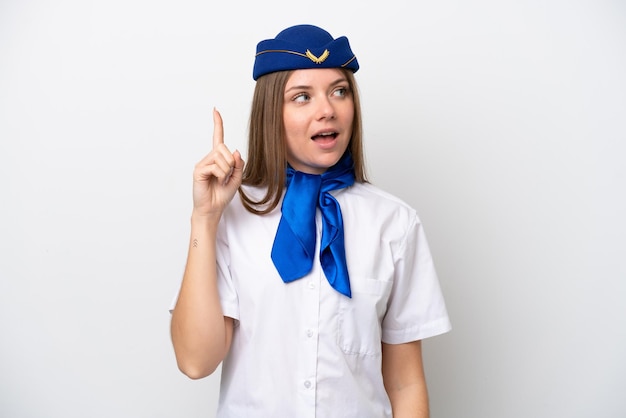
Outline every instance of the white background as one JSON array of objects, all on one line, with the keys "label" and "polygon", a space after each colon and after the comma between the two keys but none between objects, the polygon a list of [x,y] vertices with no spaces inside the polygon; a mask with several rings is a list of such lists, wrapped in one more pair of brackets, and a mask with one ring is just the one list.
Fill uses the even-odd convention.
[{"label": "white background", "polygon": [[192,382],[177,371],[169,338],[169,305],[182,274],[188,241],[192,166],[210,149],[212,106],[217,106],[224,116],[227,144],[245,152],[247,121],[253,86],[251,75],[256,43],[293,24],[314,23],[336,36],[347,35],[362,67],[357,74],[364,106],[366,149],[372,181],[416,206],[426,228],[453,324],[453,332],[424,342],[433,418],[616,418],[626,416],[626,192],[626,4],[622,1],[583,0],[477,1],[282,1],[234,2],[134,0],[60,0],[54,1],[0,0],[0,414],[3,418],[50,417],[211,417],[216,407],[219,375]]}]

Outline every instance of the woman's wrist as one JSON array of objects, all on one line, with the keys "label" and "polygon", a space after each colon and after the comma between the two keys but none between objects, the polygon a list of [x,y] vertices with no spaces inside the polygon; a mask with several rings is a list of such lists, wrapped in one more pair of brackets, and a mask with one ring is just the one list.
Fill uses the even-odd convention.
[{"label": "woman's wrist", "polygon": [[207,228],[216,227],[219,223],[221,217],[221,213],[200,213],[193,209],[191,217],[192,228],[196,227],[203,228]]}]

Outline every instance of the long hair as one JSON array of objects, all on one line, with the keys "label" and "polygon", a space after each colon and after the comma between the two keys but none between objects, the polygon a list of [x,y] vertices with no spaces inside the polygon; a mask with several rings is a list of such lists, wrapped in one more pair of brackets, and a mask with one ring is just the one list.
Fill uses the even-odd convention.
[{"label": "long hair", "polygon": [[[284,90],[292,71],[280,71],[261,76],[257,81],[254,92],[249,123],[248,155],[243,174],[242,184],[246,185],[266,188],[266,193],[261,199],[255,200],[246,195],[241,187],[239,191],[244,207],[249,211],[256,214],[267,214],[276,208],[280,201],[286,178],[287,159],[286,154],[286,138],[283,120]],[[351,138],[347,150],[351,153],[354,162],[355,180],[362,183],[367,182],[362,141],[362,120],[360,102],[357,83],[352,72],[348,70],[341,70],[347,78],[354,105],[354,114]]]}]

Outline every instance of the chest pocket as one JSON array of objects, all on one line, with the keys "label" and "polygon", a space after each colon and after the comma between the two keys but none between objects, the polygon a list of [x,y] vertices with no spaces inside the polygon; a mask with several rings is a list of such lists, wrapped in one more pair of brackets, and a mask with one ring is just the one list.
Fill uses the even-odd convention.
[{"label": "chest pocket", "polygon": [[387,303],[391,292],[392,282],[373,279],[351,279],[352,298],[342,297],[339,302],[338,319],[338,344],[345,354],[356,355],[369,355],[374,356],[381,355],[381,328],[382,320],[386,312]]}]

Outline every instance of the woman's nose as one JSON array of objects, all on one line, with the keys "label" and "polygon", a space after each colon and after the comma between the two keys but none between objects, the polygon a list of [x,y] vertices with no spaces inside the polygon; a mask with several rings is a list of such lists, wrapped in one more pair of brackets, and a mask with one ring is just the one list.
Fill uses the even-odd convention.
[{"label": "woman's nose", "polygon": [[335,110],[333,105],[328,98],[324,98],[319,101],[318,116],[318,120],[327,119],[335,119]]}]

